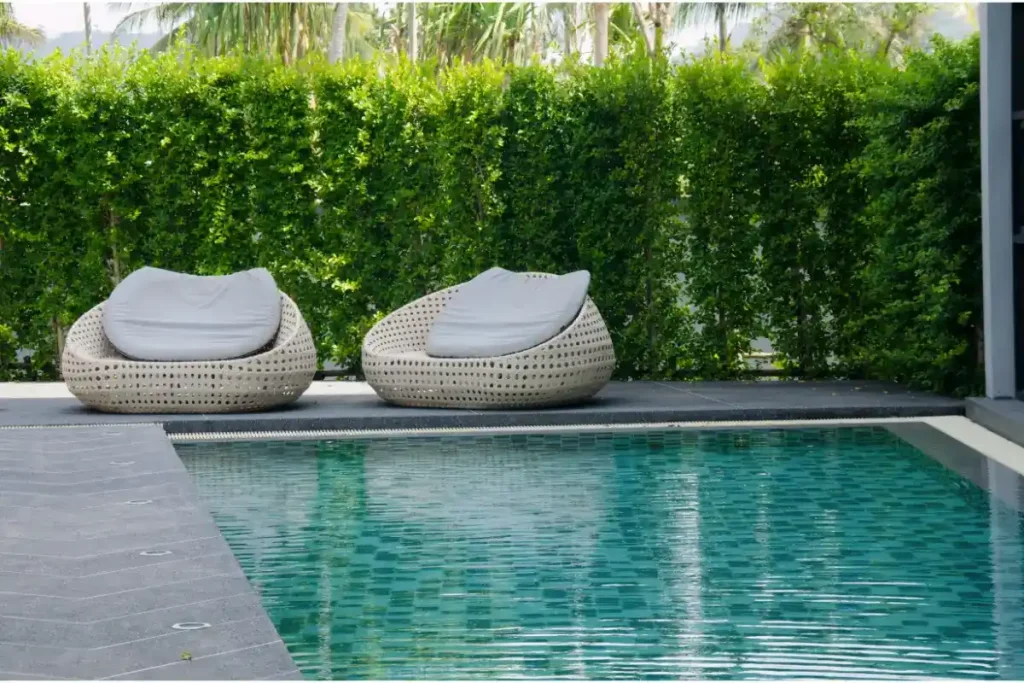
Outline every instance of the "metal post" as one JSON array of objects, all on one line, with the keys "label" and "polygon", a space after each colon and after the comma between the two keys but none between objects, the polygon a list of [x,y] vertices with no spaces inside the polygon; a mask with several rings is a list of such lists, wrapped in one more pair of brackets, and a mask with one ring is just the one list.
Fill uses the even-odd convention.
[{"label": "metal post", "polygon": [[1008,3],[980,3],[981,53],[981,92],[982,224],[984,322],[984,350],[986,373],[986,395],[990,398],[1014,398],[1016,389],[1015,366],[1014,282],[1013,261],[1013,211],[1011,59],[1012,53],[1012,5]]}]

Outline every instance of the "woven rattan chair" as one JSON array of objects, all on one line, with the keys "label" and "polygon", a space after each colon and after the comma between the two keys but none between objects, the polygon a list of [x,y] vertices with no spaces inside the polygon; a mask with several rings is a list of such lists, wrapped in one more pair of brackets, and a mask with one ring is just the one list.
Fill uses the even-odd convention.
[{"label": "woven rattan chair", "polygon": [[[369,384],[383,400],[403,406],[478,409],[533,408],[575,403],[591,397],[609,382],[615,363],[613,345],[605,323],[593,301],[588,297],[575,320],[555,337],[533,348],[512,354],[490,358],[439,358],[428,356],[425,350],[431,324],[461,285],[457,285],[419,299],[393,312],[376,324],[365,337],[362,349],[362,368]],[[554,277],[537,273],[530,277]]]},{"label": "woven rattan chair", "polygon": [[229,360],[166,362],[134,361],[123,356],[113,347],[104,334],[102,322],[103,303],[94,307],[80,318],[69,331],[62,358],[62,374],[68,389],[86,405],[105,412],[120,413],[223,413],[260,411],[295,401],[311,385],[317,364],[317,356],[310,331],[294,302],[282,293],[281,323],[276,336],[269,348],[254,355]]}]

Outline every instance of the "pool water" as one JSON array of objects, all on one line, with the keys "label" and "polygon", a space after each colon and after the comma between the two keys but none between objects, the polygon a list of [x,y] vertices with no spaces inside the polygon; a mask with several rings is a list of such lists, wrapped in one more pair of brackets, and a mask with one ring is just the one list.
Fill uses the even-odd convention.
[{"label": "pool water", "polygon": [[665,678],[1024,678],[1024,559],[1021,516],[1015,509],[881,428],[856,429],[422,437],[310,442],[210,443],[178,446],[185,464],[299,667],[309,679]]}]

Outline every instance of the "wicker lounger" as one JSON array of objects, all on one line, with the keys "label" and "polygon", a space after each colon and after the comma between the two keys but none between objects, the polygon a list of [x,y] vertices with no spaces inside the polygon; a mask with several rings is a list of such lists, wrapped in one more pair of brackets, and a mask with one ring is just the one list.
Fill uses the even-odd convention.
[{"label": "wicker lounger", "polygon": [[134,361],[126,358],[117,352],[104,335],[102,321],[103,304],[99,304],[81,317],[69,331],[62,358],[63,378],[69,390],[86,405],[105,412],[122,413],[221,413],[258,411],[286,404],[295,400],[310,386],[317,366],[317,356],[310,331],[294,302],[282,292],[281,324],[271,347],[255,355],[230,360],[167,362]]},{"label": "wicker lounger", "polygon": [[[485,409],[545,407],[577,402],[592,397],[609,381],[615,364],[615,356],[610,336],[598,309],[589,297],[575,320],[553,339],[525,351],[492,358],[435,358],[425,354],[426,342],[431,323],[458,289],[458,285],[419,299],[393,312],[376,324],[365,337],[362,350],[362,367],[368,383],[386,401],[404,406]],[[530,274],[539,277],[553,277],[546,274]]]}]

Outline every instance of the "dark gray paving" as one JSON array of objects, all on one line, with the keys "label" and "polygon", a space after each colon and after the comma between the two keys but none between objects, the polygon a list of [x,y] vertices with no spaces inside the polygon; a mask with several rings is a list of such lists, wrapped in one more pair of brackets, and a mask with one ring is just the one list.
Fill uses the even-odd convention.
[{"label": "dark gray paving", "polygon": [[[0,430],[0,678],[19,679],[227,679],[294,678],[294,663],[206,509],[201,506],[186,472],[160,426],[143,426]],[[191,621],[209,625],[196,631],[174,628]]]},{"label": "dark gray paving", "polygon": [[279,431],[337,429],[395,429],[640,423],[644,422],[899,417],[917,417],[964,414],[963,401],[908,390],[894,384],[874,382],[701,382],[697,383],[613,382],[588,404],[557,409],[505,411],[468,411],[400,408],[388,405],[374,396],[306,396],[288,408],[266,413],[229,415],[167,415],[115,416],[89,411],[73,399],[19,399],[0,402],[0,426],[44,426],[125,423],[162,423],[168,433],[227,431]]}]

